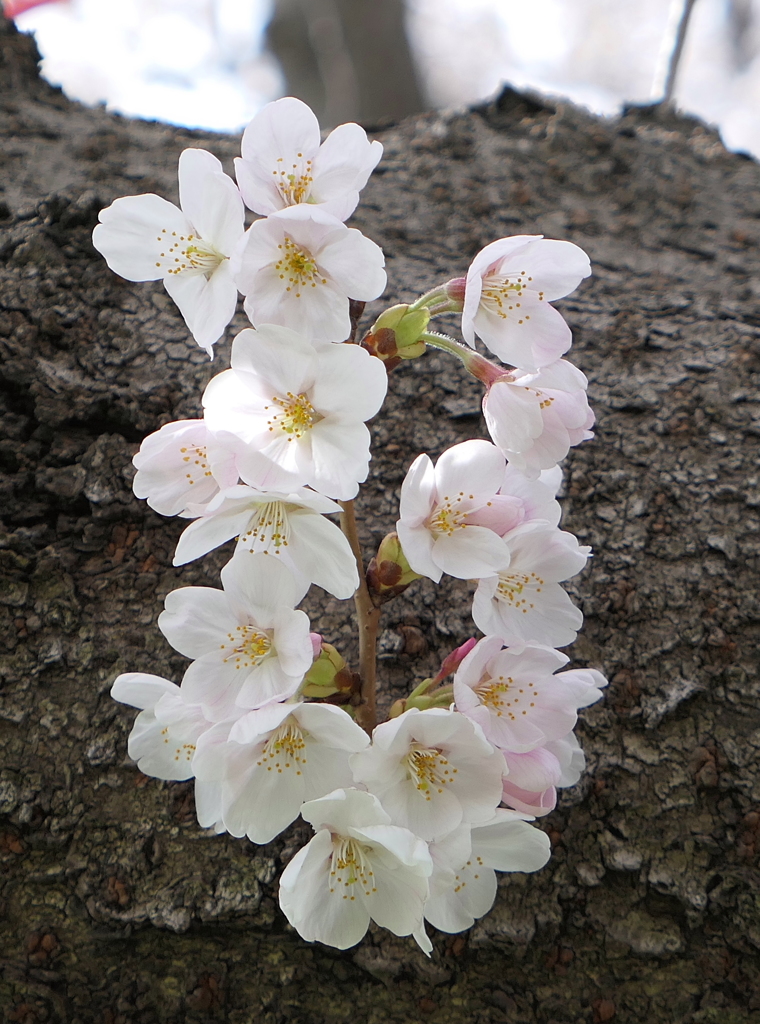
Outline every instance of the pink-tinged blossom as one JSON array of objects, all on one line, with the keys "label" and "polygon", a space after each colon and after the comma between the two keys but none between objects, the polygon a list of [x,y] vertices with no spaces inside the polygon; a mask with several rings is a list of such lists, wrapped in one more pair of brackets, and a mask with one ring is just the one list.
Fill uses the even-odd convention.
[{"label": "pink-tinged blossom", "polygon": [[587,380],[580,370],[565,360],[559,360],[535,374],[519,370],[496,378],[490,385],[483,400],[483,409],[487,427],[493,441],[504,453],[509,462],[529,477],[536,479],[542,470],[551,469],[566,456],[570,448],[593,436],[591,428],[596,420],[586,397]]},{"label": "pink-tinged blossom", "polygon": [[267,324],[238,334],[232,346],[231,369],[214,377],[207,387],[203,399],[206,425],[221,445],[235,452],[237,469],[245,483],[264,490],[291,490],[306,485],[329,497],[347,501],[356,496],[359,484],[366,479],[370,458],[370,434],[364,422],[377,414],[387,391],[387,375],[383,364],[357,345],[324,346],[316,350],[309,341],[287,328]]},{"label": "pink-tinged blossom", "polygon": [[588,670],[573,670],[553,675],[569,661],[567,656],[549,647],[527,644],[505,647],[500,637],[486,636],[465,658],[454,679],[453,692],[457,710],[478,724],[489,741],[504,751],[525,753],[562,737],[573,729],[577,720],[577,709],[601,697],[601,692],[587,678]]},{"label": "pink-tinged blossom", "polygon": [[414,708],[374,728],[371,746],[351,758],[355,779],[378,797],[394,822],[413,831],[422,838],[429,840],[444,835],[462,823],[480,823],[491,818],[501,799],[502,777],[505,767],[503,756],[486,740],[480,728],[464,716],[443,708],[435,708],[422,711]]},{"label": "pink-tinged blossom", "polygon": [[504,538],[511,555],[510,567],[497,575],[480,580],[474,596],[472,614],[477,627],[488,636],[500,636],[506,643],[529,642],[555,647],[562,647],[574,641],[583,619],[582,614],[559,584],[580,572],[589,557],[591,548],[580,545],[574,536],[540,521],[533,521],[518,527]]},{"label": "pink-tinged blossom", "polygon": [[486,440],[472,439],[451,447],[442,454],[435,466],[427,455],[421,455],[413,462],[402,485],[397,532],[410,567],[416,572],[438,582],[444,572],[460,579],[480,578],[491,575],[509,565],[509,551],[492,526],[506,517],[510,524],[519,506],[518,500],[497,495],[505,474],[506,464],[503,454]]},{"label": "pink-tinged blossom", "polygon": [[235,312],[238,292],[232,277],[229,258],[244,236],[244,205],[235,183],[223,172],[221,163],[210,153],[199,149],[187,149],[181,155],[179,161],[180,208],[153,194],[121,198],[99,213],[100,223],[93,231],[93,243],[115,273],[130,281],[162,280],[167,291],[177,305],[197,343],[211,355],[213,344],[220,338]]},{"label": "pink-tinged blossom", "polygon": [[350,335],[349,299],[369,301],[378,297],[386,286],[383,252],[374,242],[317,207],[305,204],[291,207],[253,223],[233,256],[233,273],[237,286],[245,296],[245,310],[254,326],[276,324],[297,331],[316,343],[345,341]]},{"label": "pink-tinged blossom", "polygon": [[344,222],[353,212],[359,202],[359,193],[382,156],[383,148],[377,140],[370,143],[364,130],[355,123],[343,124],[334,129],[321,146],[319,124],[313,112],[305,103],[292,97],[285,97],[267,105],[257,114],[244,131],[242,142],[242,157],[235,160],[237,181],[247,206],[256,213],[266,216],[291,206],[304,203],[315,205]]},{"label": "pink-tinged blossom", "polygon": [[306,941],[316,940],[340,949],[352,947],[364,936],[371,920],[401,936],[423,931],[423,907],[429,892],[428,879],[433,868],[427,844],[407,829],[394,825],[375,796],[355,789],[340,789],[324,797],[305,803],[300,810],[302,815],[314,828],[317,835],[287,864],[280,881],[280,905],[289,922]]},{"label": "pink-tinged blossom", "polygon": [[574,290],[591,272],[588,256],[577,246],[569,242],[545,239],[540,236],[523,235],[500,239],[489,244],[475,258],[467,273],[462,320],[462,333],[466,342],[474,347],[476,333],[500,360],[533,372],[556,361],[571,347],[572,337],[568,325],[550,303]]},{"label": "pink-tinged blossom", "polygon": [[[555,497],[557,487],[561,481],[561,471],[558,467],[543,472],[539,479],[531,479],[513,465],[508,463],[501,487],[493,499],[470,518],[473,523],[490,528],[502,538],[523,523],[541,520],[553,526],[558,525],[561,514],[560,506]],[[555,478],[559,473],[559,481]]]},{"label": "pink-tinged blossom", "polygon": [[133,491],[138,498],[146,499],[149,506],[161,514],[169,516],[180,514],[191,504],[208,504],[221,489],[234,485],[239,481],[233,453],[219,445],[209,433],[203,420],[186,420],[167,424],[145,438],[132,461],[137,471],[133,483]]},{"label": "pink-tinged blossom", "polygon": [[477,826],[461,826],[445,837],[430,844],[433,872],[430,879],[430,895],[425,905],[425,917],[435,928],[448,933],[457,933],[469,928],[492,908],[497,890],[496,871],[517,872],[536,872],[548,862],[551,850],[548,835],[528,823],[529,817],[512,810],[497,809],[490,821]]},{"label": "pink-tinged blossom", "polygon": [[346,537],[337,525],[323,515],[340,512],[340,506],[325,496],[302,488],[291,493],[259,491],[243,485],[237,485],[220,492],[207,506],[192,507],[186,514],[198,516],[180,536],[173,562],[177,566],[190,562],[233,538],[237,538],[237,551],[255,554],[261,552],[274,556],[289,568],[299,584],[314,583],[340,599],[351,598],[359,583],[356,561]]},{"label": "pink-tinged blossom", "polygon": [[508,771],[503,784],[503,802],[514,809],[537,817],[545,815],[555,808],[557,797],[557,789],[575,785],[585,767],[585,757],[574,733],[570,732],[565,736],[527,753],[505,753]]},{"label": "pink-tinged blossom", "polygon": [[308,616],[294,609],[306,590],[298,587],[292,573],[278,561],[263,554],[248,557],[239,552],[221,571],[223,590],[204,587],[186,587],[168,594],[157,624],[174,649],[194,661],[186,671],[180,688],[187,703],[201,706],[206,717],[215,723],[235,717],[240,711],[259,707],[271,701],[287,699],[296,692],[313,661],[313,653]]},{"label": "pink-tinged blossom", "polygon": [[352,786],[353,780],[348,757],[368,745],[369,737],[342,709],[327,704],[305,703],[277,703],[249,712],[229,727],[206,733],[199,743],[194,763],[197,778],[221,786],[221,818],[227,831],[235,837],[246,836],[256,843],[268,843],[296,819],[304,802],[322,797],[338,788]]}]

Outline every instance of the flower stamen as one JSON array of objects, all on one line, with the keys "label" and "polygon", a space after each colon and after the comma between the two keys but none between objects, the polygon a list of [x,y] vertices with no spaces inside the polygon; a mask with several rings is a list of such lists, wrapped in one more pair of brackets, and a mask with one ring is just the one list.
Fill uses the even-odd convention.
[{"label": "flower stamen", "polygon": [[162,249],[155,265],[171,276],[204,274],[210,276],[227,257],[220,253],[210,244],[193,234],[179,235],[175,232],[168,233],[164,227],[157,239]]},{"label": "flower stamen", "polygon": [[408,778],[412,779],[418,792],[424,794],[426,801],[430,801],[434,792],[440,793],[444,791],[445,785],[454,781],[453,776],[457,774],[457,769],[450,766],[449,762],[437,748],[428,748],[415,743],[402,762],[406,766]]},{"label": "flower stamen", "polygon": [[275,271],[279,274],[280,280],[287,280],[286,292],[294,292],[296,298],[300,298],[304,288],[309,287],[316,288],[317,284],[327,284],[327,279],[321,276],[315,259],[307,249],[299,247],[287,234],[277,248],[282,252],[282,256],[274,265]]}]

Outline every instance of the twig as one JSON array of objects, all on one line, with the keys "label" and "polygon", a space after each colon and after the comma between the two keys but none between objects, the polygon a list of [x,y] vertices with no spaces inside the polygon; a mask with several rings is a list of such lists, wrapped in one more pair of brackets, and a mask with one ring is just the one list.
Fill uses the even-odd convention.
[{"label": "twig", "polygon": [[688,28],[689,20],[696,0],[684,0],[684,4],[676,35],[674,46],[670,58],[662,102],[667,103],[671,102],[675,86],[676,78]]},{"label": "twig", "polygon": [[360,583],[354,597],[359,635],[359,672],[361,683],[361,703],[357,709],[356,720],[369,734],[374,729],[376,722],[376,645],[380,613],[380,609],[374,605],[368,590],[358,534],[353,500],[340,502],[343,511],[341,517],[341,528],[348,540],[356,560]]}]

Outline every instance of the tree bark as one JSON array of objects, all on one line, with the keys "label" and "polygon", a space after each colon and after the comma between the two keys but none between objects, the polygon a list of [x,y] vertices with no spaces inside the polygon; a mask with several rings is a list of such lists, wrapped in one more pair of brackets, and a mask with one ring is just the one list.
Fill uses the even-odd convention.
[{"label": "tree bark", "polygon": [[[566,471],[565,525],[596,550],[592,565],[570,588],[587,616],[583,632],[569,651],[575,665],[599,667],[612,679],[604,701],[583,713],[579,733],[590,768],[541,825],[553,839],[553,860],[538,875],[503,875],[494,911],[462,937],[433,933],[434,957],[378,929],[345,953],[301,942],[277,910],[277,874],[309,834],[301,824],[266,848],[202,831],[195,822],[191,786],[144,778],[126,758],[126,739],[135,714],[109,698],[110,683],[122,671],[148,671],[179,680],[186,662],[168,649],[155,625],[166,592],[186,584],[216,585],[227,551],[178,570],[170,563],[183,522],[163,519],[131,495],[131,459],[142,437],[168,420],[199,415],[201,388],[229,359],[229,339],[210,366],[160,285],[133,285],[112,275],[90,244],[98,210],[120,195],[153,191],[176,196],[176,159],[184,146],[207,146],[230,167],[240,140],[125,119],[73,104],[37,78],[34,44],[0,21],[0,123],[3,171],[0,198],[1,603],[0,722],[0,1001],[10,1022],[84,1024],[431,1022],[443,1024],[750,1024],[760,1019],[758,622],[760,374],[760,173],[755,162],[726,152],[714,131],[662,108],[634,108],[615,121],[506,89],[499,98],[469,113],[420,115],[380,134],[386,153],[352,222],[385,248],[389,273],[388,302],[403,301],[464,270],[477,249],[498,236],[528,232],[570,238],[590,252],[595,276],[560,306],[575,332],[574,358],[588,376],[598,423],[596,439],[571,452]],[[412,458],[483,433],[479,388],[442,353],[433,353],[392,373],[387,407],[374,426],[373,473],[357,504],[366,560],[396,519],[399,485]],[[448,579],[439,587],[422,580],[384,610],[380,644],[381,713],[472,633],[469,584]],[[351,605],[313,591],[306,605],[316,627],[356,665]],[[239,314],[227,337],[246,324]]]}]

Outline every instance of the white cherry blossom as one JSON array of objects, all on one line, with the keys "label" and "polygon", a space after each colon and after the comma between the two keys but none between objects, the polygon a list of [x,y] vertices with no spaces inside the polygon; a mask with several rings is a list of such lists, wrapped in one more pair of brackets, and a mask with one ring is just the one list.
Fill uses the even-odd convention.
[{"label": "white cherry blossom", "polygon": [[425,905],[424,916],[435,928],[448,933],[457,933],[469,928],[493,906],[497,890],[495,871],[532,872],[540,870],[549,860],[551,850],[548,835],[527,823],[531,818],[512,810],[497,809],[490,821],[473,827],[461,826],[445,837],[430,844],[430,851],[434,866],[430,881],[430,895]]},{"label": "white cherry blossom", "polygon": [[185,780],[194,777],[192,762],[199,737],[214,724],[205,716],[201,707],[185,702],[179,686],[168,680],[148,673],[126,673],[117,677],[110,691],[114,700],[142,709],[135,722],[128,741],[128,753],[144,774],[167,780]]},{"label": "white cherry blossom", "polygon": [[[111,696],[117,701],[142,709],[136,719],[128,741],[128,753],[143,773],[157,778],[177,781],[191,779],[195,773],[194,762],[198,744],[203,737],[214,731],[214,724],[206,719],[200,707],[187,704],[177,685],[161,677],[144,673],[125,673],[116,678],[111,690]],[[195,779],[195,803],[198,822],[203,828],[214,828],[217,833],[225,832],[221,819],[221,786]]]},{"label": "white cherry blossom", "polygon": [[549,647],[527,644],[505,647],[499,637],[490,636],[482,639],[464,659],[454,678],[453,689],[456,709],[478,724],[489,741],[504,751],[523,753],[565,736],[576,724],[578,710],[602,695],[587,677],[587,670],[573,670],[554,675],[557,670],[565,666],[569,660],[567,656]]},{"label": "white cherry blossom", "polygon": [[422,711],[413,707],[398,717],[377,726],[372,734],[372,745],[350,759],[355,779],[378,797],[394,821],[428,840],[444,835],[462,823],[480,823],[491,818],[501,799],[504,758],[485,738],[480,727],[461,714],[442,708],[434,708]]},{"label": "white cherry blossom", "polygon": [[340,599],[351,598],[359,583],[355,557],[346,538],[337,525],[323,515],[340,511],[340,506],[329,498],[303,488],[293,492],[264,492],[240,484],[222,491],[206,506],[191,507],[185,514],[198,516],[185,530],[179,540],[173,562],[177,566],[190,562],[233,538],[237,538],[237,552],[262,553],[274,556],[289,568],[300,585],[314,583]]},{"label": "white cherry blossom", "polygon": [[306,941],[316,940],[340,949],[352,947],[365,935],[371,919],[400,937],[422,931],[423,907],[428,895],[428,878],[433,868],[427,844],[407,829],[394,825],[375,796],[355,789],[340,789],[322,798],[304,803],[300,813],[315,829],[317,835],[289,862],[282,875],[280,885],[280,905],[289,922]]},{"label": "white cherry blossom", "polygon": [[532,478],[538,478],[540,471],[552,468],[567,455],[570,448],[593,436],[591,428],[596,420],[586,397],[587,381],[583,373],[566,360],[560,360],[536,373],[516,370],[497,379],[489,386],[483,401],[483,409],[487,427],[493,441],[503,451],[510,463]]},{"label": "white cherry blossom", "polygon": [[177,305],[197,343],[211,355],[213,344],[220,338],[235,312],[237,301],[237,288],[232,278],[229,259],[244,234],[244,204],[234,183],[223,171],[221,163],[212,154],[200,149],[187,149],[181,155],[179,161],[179,180],[180,208],[154,194],[121,198],[99,213],[100,223],[93,231],[93,243],[115,273],[130,281],[163,280],[165,288]]},{"label": "white cherry blossom", "polygon": [[267,105],[257,114],[244,131],[242,142],[242,157],[234,161],[239,187],[247,206],[256,213],[266,216],[282,209],[302,203],[315,204],[343,222],[352,214],[359,201],[359,194],[382,155],[383,147],[377,140],[370,143],[364,130],[355,123],[343,124],[333,130],[321,146],[319,125],[315,115],[305,103],[292,97],[285,97]]},{"label": "white cherry blossom", "polygon": [[180,687],[187,703],[201,706],[207,718],[215,722],[235,717],[239,709],[257,708],[273,700],[283,700],[295,693],[314,659],[308,616],[294,608],[303,596],[306,588],[298,588],[292,573],[277,560],[262,554],[249,557],[240,552],[221,571],[223,590],[203,587],[186,587],[168,594],[157,624],[170,644],[182,654],[194,660],[185,673]]},{"label": "white cherry blossom", "polygon": [[366,301],[377,298],[386,286],[383,251],[372,241],[318,207],[303,204],[290,207],[256,222],[249,229],[233,256],[233,275],[238,288],[246,296],[245,309],[254,327],[267,323],[284,326],[303,334],[315,343],[344,341],[350,336],[349,298]]},{"label": "white cherry blossom", "polygon": [[414,571],[438,582],[444,572],[455,577],[464,579],[488,577],[510,565],[509,551],[491,524],[502,520],[508,515],[505,525],[508,529],[519,508],[519,501],[497,496],[505,475],[506,464],[503,454],[486,440],[473,439],[451,447],[442,454],[435,467],[427,455],[420,455],[411,466],[402,485],[399,518],[396,528],[407,560]]},{"label": "white cherry blossom", "polygon": [[369,736],[341,709],[327,704],[305,703],[275,703],[247,713],[230,727],[207,732],[199,743],[193,767],[199,779],[218,784],[221,789],[221,818],[227,831],[238,838],[245,835],[255,843],[268,843],[297,818],[303,802],[318,798],[353,783],[348,756],[368,746]]},{"label": "white cherry blossom", "polygon": [[503,538],[511,553],[510,567],[496,575],[480,580],[474,596],[472,616],[479,629],[488,636],[500,636],[506,643],[532,642],[553,647],[562,647],[574,641],[583,619],[582,614],[559,584],[580,572],[589,557],[591,548],[580,545],[573,535],[541,521],[532,521],[519,526]]},{"label": "white cherry blossom", "polygon": [[307,339],[286,328],[268,324],[242,331],[232,344],[231,369],[214,377],[207,387],[203,399],[206,426],[224,447],[235,451],[237,469],[247,485],[268,490],[291,490],[304,485],[330,497],[346,501],[356,496],[360,482],[366,479],[370,458],[370,433],[364,423],[378,412],[387,391],[387,376],[383,363],[356,345],[324,346],[316,350]]},{"label": "white cherry blossom", "polygon": [[466,342],[474,347],[476,333],[500,360],[533,372],[557,360],[571,347],[571,332],[563,318],[549,303],[574,290],[591,272],[588,256],[577,246],[569,242],[545,239],[541,236],[522,235],[499,239],[486,246],[475,258],[467,273],[462,321],[462,333]]},{"label": "white cherry blossom", "polygon": [[180,514],[191,504],[207,504],[223,488],[236,485],[239,479],[233,453],[219,445],[209,433],[203,420],[186,420],[167,424],[145,438],[132,461],[137,471],[133,483],[133,491],[138,498],[146,499],[149,506],[161,514],[169,516]]}]

